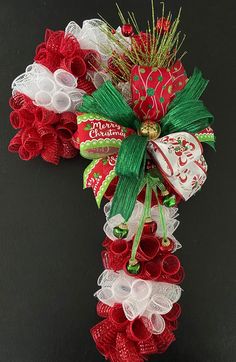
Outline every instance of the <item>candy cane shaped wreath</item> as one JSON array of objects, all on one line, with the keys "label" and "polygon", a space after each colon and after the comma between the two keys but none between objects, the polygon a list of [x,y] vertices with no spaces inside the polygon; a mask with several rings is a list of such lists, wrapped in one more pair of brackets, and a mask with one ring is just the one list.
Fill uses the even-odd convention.
[{"label": "candy cane shaped wreath", "polygon": [[97,313],[103,320],[91,329],[92,336],[100,353],[111,362],[143,362],[150,354],[163,353],[175,339],[174,332],[177,328],[181,310],[179,302],[182,290],[180,285],[184,277],[184,270],[175,252],[182,246],[173,235],[179,225],[177,204],[182,200],[187,200],[200,190],[207,177],[207,165],[203,155],[203,142],[214,148],[215,138],[212,128],[213,117],[200,99],[208,83],[197,68],[189,78],[178,55],[182,40],[177,30],[180,19],[180,13],[173,22],[171,14],[165,15],[163,7],[162,16],[157,19],[152,1],[152,20],[146,31],[140,31],[134,15],[129,13],[129,22],[118,8],[122,25],[116,30],[104,20],[94,19],[84,21],[82,27],[71,21],[64,31],[46,30],[44,41],[37,47],[33,63],[12,82],[12,89],[10,123],[17,132],[10,142],[8,151],[18,153],[20,158],[27,161],[39,156],[48,162],[58,165],[61,158],[73,158],[80,154],[91,161],[84,173],[84,187],[92,188],[99,207],[104,196],[109,201],[104,208],[106,219],[104,230],[106,237],[103,243],[102,259],[105,269],[98,279],[99,290],[94,294],[98,298]]}]

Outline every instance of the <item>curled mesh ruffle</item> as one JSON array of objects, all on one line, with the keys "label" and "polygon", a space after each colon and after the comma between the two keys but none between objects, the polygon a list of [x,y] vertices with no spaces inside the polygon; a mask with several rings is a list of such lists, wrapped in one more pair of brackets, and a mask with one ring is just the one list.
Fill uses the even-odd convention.
[{"label": "curled mesh ruffle", "polygon": [[175,303],[177,303],[181,296],[182,289],[178,286],[174,284],[150,281],[134,278],[128,275],[123,271],[115,272],[111,270],[105,270],[98,279],[98,285],[101,287],[95,294],[101,303],[112,307],[116,304],[122,304],[122,305],[126,318],[131,321],[138,317],[143,316],[149,320],[152,327],[152,333],[157,334],[161,334],[165,328],[165,321],[163,317],[171,311]]}]

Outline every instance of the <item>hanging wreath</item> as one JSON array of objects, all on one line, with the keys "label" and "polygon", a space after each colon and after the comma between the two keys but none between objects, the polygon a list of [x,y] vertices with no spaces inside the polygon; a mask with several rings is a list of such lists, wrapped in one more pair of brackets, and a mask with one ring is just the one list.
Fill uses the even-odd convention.
[{"label": "hanging wreath", "polygon": [[208,83],[203,77],[201,71],[197,69],[188,77],[182,63],[183,54],[178,55],[184,39],[178,29],[180,14],[173,20],[172,14],[165,15],[164,5],[161,17],[156,17],[154,5],[152,0],[152,18],[144,32],[140,30],[134,14],[129,12],[127,20],[118,7],[121,26],[116,30],[103,19],[85,20],[82,27],[71,21],[64,31],[46,30],[44,41],[37,46],[33,64],[27,66],[26,71],[13,81],[12,88],[10,123],[17,132],[9,144],[9,151],[18,153],[20,158],[27,161],[40,156],[47,162],[58,165],[61,158],[69,159],[80,155],[92,161],[84,172],[84,188],[92,188],[99,208],[104,197],[109,201],[104,208],[106,219],[104,230],[106,237],[103,243],[102,259],[105,269],[98,279],[99,290],[94,294],[98,298],[97,313],[103,320],[91,329],[92,336],[100,353],[111,362],[142,362],[152,354],[165,352],[175,339],[174,332],[177,328],[181,310],[179,302],[182,290],[180,285],[184,278],[184,270],[175,252],[182,246],[173,234],[178,226],[178,205],[182,200],[186,201],[201,189],[207,178],[207,164],[203,155],[202,142],[214,148],[215,138],[212,128],[213,117],[200,99]]}]

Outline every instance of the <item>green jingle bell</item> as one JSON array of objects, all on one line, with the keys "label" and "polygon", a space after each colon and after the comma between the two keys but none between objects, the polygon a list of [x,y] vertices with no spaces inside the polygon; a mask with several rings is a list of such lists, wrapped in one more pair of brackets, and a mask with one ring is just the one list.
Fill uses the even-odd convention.
[{"label": "green jingle bell", "polygon": [[128,229],[128,225],[126,224],[120,224],[120,225],[114,228],[113,231],[113,235],[118,239],[123,239],[127,237],[129,231]]},{"label": "green jingle bell", "polygon": [[136,262],[130,262],[128,263],[126,269],[127,267],[127,271],[131,274],[135,275],[139,274],[141,268],[141,264],[139,262],[135,261]]},{"label": "green jingle bell", "polygon": [[163,202],[164,206],[168,207],[169,208],[176,206],[176,196],[174,195],[167,195],[166,197],[165,195]]}]

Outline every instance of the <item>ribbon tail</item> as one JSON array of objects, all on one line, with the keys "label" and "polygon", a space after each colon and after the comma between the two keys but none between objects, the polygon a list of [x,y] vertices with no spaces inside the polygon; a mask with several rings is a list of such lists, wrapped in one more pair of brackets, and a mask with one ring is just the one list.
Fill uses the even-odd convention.
[{"label": "ribbon tail", "polygon": [[127,138],[123,141],[119,152],[118,159],[116,165],[116,173],[119,177],[119,181],[117,187],[113,200],[110,215],[110,217],[120,214],[127,222],[130,217],[134,208],[137,197],[140,191],[141,186],[143,181],[146,159],[146,151],[148,142],[147,138],[143,137],[133,134]]},{"label": "ribbon tail", "polygon": [[105,158],[92,161],[89,166],[85,169],[84,174],[84,188],[92,188],[93,190],[98,207],[100,207],[102,199],[105,193],[111,182],[116,176],[115,169],[115,164],[117,156],[109,156]]},{"label": "ribbon tail", "polygon": [[215,152],[216,150],[216,148],[215,141],[210,141],[212,142],[208,141],[210,142],[206,141],[204,143],[208,144]]},{"label": "ribbon tail", "polygon": [[210,127],[209,127],[194,135],[198,138],[197,139],[202,143],[206,143],[207,144],[216,151],[215,142],[216,144],[216,138],[213,129]]},{"label": "ribbon tail", "polygon": [[109,217],[112,217],[120,214],[126,221],[128,221],[134,209],[137,197],[140,192],[140,189],[143,183],[143,177],[136,179],[129,177],[124,176],[120,176],[119,180],[114,197],[112,201],[112,205]]},{"label": "ribbon tail", "polygon": [[119,151],[118,158],[116,166],[116,171],[117,175],[121,176],[125,176],[132,177],[137,179],[144,174],[145,162],[144,157],[146,154],[146,152],[148,141],[146,137],[141,137],[136,134],[134,134],[124,139],[122,143]]}]

